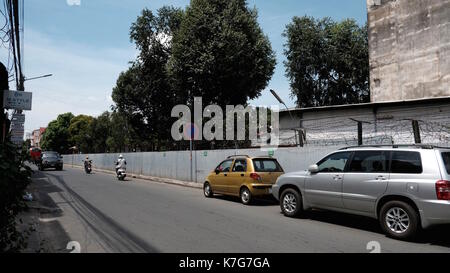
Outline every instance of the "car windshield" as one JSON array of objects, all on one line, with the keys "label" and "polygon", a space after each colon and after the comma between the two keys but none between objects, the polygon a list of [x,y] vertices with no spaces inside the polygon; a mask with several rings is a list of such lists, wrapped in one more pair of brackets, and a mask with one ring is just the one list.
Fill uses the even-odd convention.
[{"label": "car windshield", "polygon": [[446,170],[449,175],[450,173],[450,152],[444,152],[443,151],[442,156]]}]

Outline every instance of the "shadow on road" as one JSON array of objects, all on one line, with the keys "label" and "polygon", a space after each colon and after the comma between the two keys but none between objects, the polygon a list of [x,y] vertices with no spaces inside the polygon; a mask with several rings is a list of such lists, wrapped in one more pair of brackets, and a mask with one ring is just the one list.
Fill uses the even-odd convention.
[{"label": "shadow on road", "polygon": [[[309,219],[313,221],[323,222],[336,225],[372,232],[385,235],[379,224],[378,220],[362,216],[348,214],[336,212],[317,210],[305,212],[303,219]],[[447,247],[450,247],[450,235],[448,232],[450,225],[444,225],[440,226],[436,226],[422,231],[415,240],[411,241],[414,243],[425,244]]]},{"label": "shadow on road", "polygon": [[52,174],[47,174],[54,179],[75,202],[70,202],[66,200],[71,207],[77,214],[92,230],[99,237],[108,245],[113,252],[122,252],[133,253],[137,252],[142,253],[155,253],[159,252],[158,250],[134,234],[117,222],[102,212],[86,200],[71,188],[67,184],[64,179],[59,176]]},{"label": "shadow on road", "polygon": [[[276,206],[278,205],[278,201],[273,198],[269,196],[270,197],[264,197],[254,198],[250,206]],[[221,200],[233,202],[237,203],[241,203],[240,198],[232,196],[220,195],[215,195],[214,198]]]}]

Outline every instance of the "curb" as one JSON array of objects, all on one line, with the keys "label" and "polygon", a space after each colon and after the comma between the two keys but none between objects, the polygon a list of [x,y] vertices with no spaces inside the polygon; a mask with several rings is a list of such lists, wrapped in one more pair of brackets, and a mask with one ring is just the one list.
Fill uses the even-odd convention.
[{"label": "curb", "polygon": [[[203,185],[199,183],[193,182],[183,181],[174,179],[155,177],[150,176],[138,175],[130,173],[127,173],[127,176],[129,176],[133,178],[145,180],[160,183],[174,185],[198,189],[203,189]],[[115,177],[116,173],[114,171],[106,170],[102,169],[92,168],[93,171],[114,175]],[[78,165],[64,164],[66,165],[63,166],[72,168],[83,169],[83,167]]]}]

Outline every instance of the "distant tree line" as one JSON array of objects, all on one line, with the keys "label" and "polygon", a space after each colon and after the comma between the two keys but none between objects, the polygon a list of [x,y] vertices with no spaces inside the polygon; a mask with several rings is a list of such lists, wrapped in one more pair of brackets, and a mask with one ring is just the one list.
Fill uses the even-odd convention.
[{"label": "distant tree line", "polygon": [[83,115],[75,116],[71,113],[67,113],[59,115],[56,120],[50,122],[41,140],[41,148],[44,150],[56,151],[62,154],[66,154],[75,152],[88,153],[125,152],[136,150],[140,150],[143,144],[137,143],[136,137],[132,137],[136,133],[129,126],[124,116],[117,112],[105,112],[98,117],[94,117]]}]

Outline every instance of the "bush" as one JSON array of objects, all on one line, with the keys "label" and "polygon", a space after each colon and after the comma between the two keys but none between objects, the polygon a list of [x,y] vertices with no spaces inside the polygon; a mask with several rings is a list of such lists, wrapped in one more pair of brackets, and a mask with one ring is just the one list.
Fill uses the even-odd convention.
[{"label": "bush", "polygon": [[2,144],[0,142],[0,252],[16,252],[21,250],[25,245],[25,236],[16,229],[17,224],[16,219],[17,215],[27,207],[22,197],[26,188],[31,181],[31,176],[32,172],[30,168],[24,164],[27,157],[27,151],[19,149],[9,141]]}]

